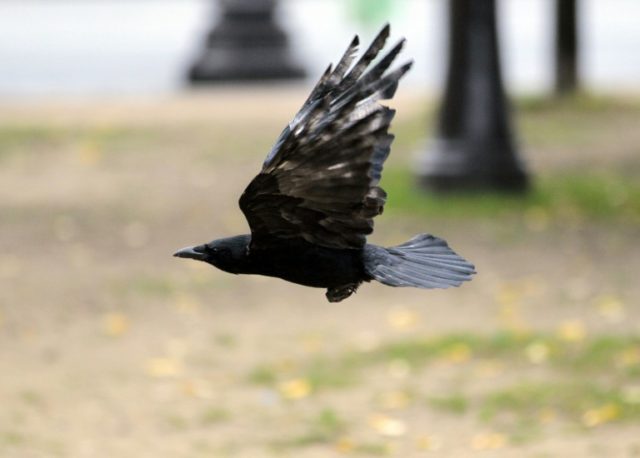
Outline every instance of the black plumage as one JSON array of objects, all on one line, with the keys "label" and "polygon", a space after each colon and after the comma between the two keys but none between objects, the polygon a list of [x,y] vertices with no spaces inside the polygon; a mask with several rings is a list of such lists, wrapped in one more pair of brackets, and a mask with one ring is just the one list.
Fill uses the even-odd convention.
[{"label": "black plumage", "polygon": [[366,236],[373,231],[373,218],[382,213],[387,195],[379,185],[384,161],[388,156],[393,138],[388,129],[396,111],[380,104],[380,100],[392,98],[402,77],[411,68],[411,61],[390,72],[390,66],[403,47],[403,39],[373,66],[372,63],[384,46],[389,34],[388,24],[381,31],[359,60],[353,64],[360,40],[356,36],[335,68],[329,66],[298,113],[280,135],[264,162],[261,172],[252,180],[241,196],[239,204],[250,226],[251,234],[221,239],[178,251],[175,256],[202,260],[233,274],[257,274],[277,277],[306,286],[327,288],[327,298],[333,302],[345,299],[364,281],[376,280],[391,286],[411,286],[423,288],[444,288],[458,285],[471,278],[475,268],[451,250],[443,240],[424,234],[396,247],[384,248],[366,243]]}]

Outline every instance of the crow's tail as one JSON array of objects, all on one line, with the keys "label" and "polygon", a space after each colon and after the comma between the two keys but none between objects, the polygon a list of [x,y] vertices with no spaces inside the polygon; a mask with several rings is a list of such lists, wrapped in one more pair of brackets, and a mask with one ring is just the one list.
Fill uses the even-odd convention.
[{"label": "crow's tail", "polygon": [[473,265],[455,253],[444,240],[428,234],[420,234],[405,243],[395,247],[385,248],[373,245],[366,245],[364,255],[366,273],[379,282],[391,286],[409,286],[423,288],[446,288],[459,285],[465,281],[469,281],[475,273],[475,269]]}]

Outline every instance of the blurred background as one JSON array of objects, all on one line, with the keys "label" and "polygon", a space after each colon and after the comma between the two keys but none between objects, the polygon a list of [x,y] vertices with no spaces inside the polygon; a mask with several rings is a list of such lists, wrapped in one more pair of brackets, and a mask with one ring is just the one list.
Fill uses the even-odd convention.
[{"label": "blurred background", "polygon": [[[640,4],[635,0],[135,0],[4,0],[0,5],[0,409],[0,455],[10,457],[149,457],[512,456],[640,456],[640,287],[636,279],[640,268]],[[266,278],[228,275],[201,264],[170,257],[177,248],[249,230],[236,203],[283,127],[291,119],[328,63],[337,61],[355,33],[365,47],[386,21],[392,25],[391,41],[409,39],[399,61],[416,61],[391,103],[398,111],[393,127],[396,139],[381,182],[390,197],[370,242],[394,246],[421,231],[445,237],[456,251],[476,264],[478,276],[459,289],[443,291],[396,289],[369,283],[345,303],[328,304],[321,291]]]}]

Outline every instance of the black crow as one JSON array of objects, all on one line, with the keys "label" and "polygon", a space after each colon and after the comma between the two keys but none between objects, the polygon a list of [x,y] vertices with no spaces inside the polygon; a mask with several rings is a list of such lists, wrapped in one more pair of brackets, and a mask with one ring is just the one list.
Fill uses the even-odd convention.
[{"label": "black crow", "polygon": [[394,137],[388,131],[395,112],[378,101],[393,97],[401,77],[410,69],[412,61],[392,71],[387,71],[404,44],[403,39],[373,66],[373,61],[384,46],[389,34],[388,24],[381,31],[359,60],[352,65],[360,42],[356,36],[335,68],[329,66],[298,113],[281,134],[264,162],[261,172],[252,180],[240,198],[239,205],[250,226],[251,234],[220,239],[176,252],[174,256],[204,261],[228,273],[265,275],[312,287],[327,288],[326,297],[331,302],[338,302],[352,295],[362,282],[376,280],[386,285],[425,288],[444,288],[460,285],[475,273],[474,266],[451,250],[444,240],[425,234],[418,235],[402,245],[386,248],[366,243],[366,236],[373,232],[373,218],[382,213],[387,193],[377,185]]}]

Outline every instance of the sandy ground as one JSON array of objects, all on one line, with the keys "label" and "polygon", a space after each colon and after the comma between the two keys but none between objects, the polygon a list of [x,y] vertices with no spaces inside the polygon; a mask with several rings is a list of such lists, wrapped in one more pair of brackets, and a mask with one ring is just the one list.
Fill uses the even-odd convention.
[{"label": "sandy ground", "polygon": [[[421,398],[454,392],[479,393],[526,380],[557,377],[553,370],[540,365],[512,366],[498,358],[480,359],[461,351],[435,364],[416,369],[395,358],[363,369],[354,383],[317,390],[307,375],[307,365],[354,353],[364,355],[387,343],[407,339],[434,338],[460,332],[489,336],[506,329],[573,336],[578,340],[600,335],[637,335],[640,331],[640,287],[635,277],[640,269],[639,226],[622,221],[578,221],[573,224],[505,219],[422,219],[392,212],[381,217],[371,241],[383,244],[399,243],[424,230],[444,236],[456,250],[476,263],[479,274],[473,282],[453,291],[421,291],[364,284],[356,296],[336,305],[327,303],[322,290],[308,289],[273,279],[231,276],[169,255],[179,247],[247,230],[236,203],[244,186],[257,171],[266,150],[302,98],[302,91],[280,89],[275,93],[232,91],[196,94],[177,99],[6,104],[0,112],[1,139],[0,166],[0,456],[7,457],[281,457],[381,456],[620,457],[640,455],[640,423],[615,421],[595,428],[578,427],[563,419],[546,418],[534,440],[516,441],[502,425],[481,420],[473,408],[459,414],[433,409]],[[542,172],[589,165],[637,169],[639,137],[627,117],[615,118],[587,148],[582,139],[559,146],[534,138],[538,153],[527,158],[534,169]],[[411,123],[422,111],[423,97],[406,97],[398,102],[401,123]],[[420,139],[393,152],[392,167],[406,164]],[[262,367],[271,367],[277,381],[259,380]],[[613,144],[605,161],[600,153],[606,144]],[[524,123],[538,122],[532,115]]]}]

